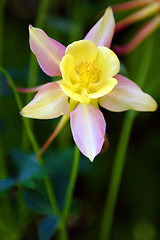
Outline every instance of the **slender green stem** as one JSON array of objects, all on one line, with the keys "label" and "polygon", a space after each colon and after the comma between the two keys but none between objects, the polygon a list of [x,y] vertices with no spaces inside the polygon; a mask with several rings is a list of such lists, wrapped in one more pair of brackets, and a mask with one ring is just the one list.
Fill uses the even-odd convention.
[{"label": "slender green stem", "polygon": [[0,3],[0,65],[2,65],[2,58],[3,50],[2,52],[3,48],[3,28],[4,16],[4,12],[5,0],[1,0]]},{"label": "slender green stem", "polygon": [[[102,222],[100,234],[100,240],[109,240],[111,230],[113,221],[116,203],[122,176],[124,164],[130,137],[131,132],[134,120],[137,114],[137,112],[130,111],[126,113],[123,124],[120,136],[116,153],[110,181],[109,186],[108,192],[105,203],[104,208],[102,220]],[[136,82],[142,87],[145,81],[151,59],[153,44],[154,43],[150,40],[153,38],[149,38],[145,43],[144,50],[140,67],[137,76],[137,80]]]},{"label": "slender green stem", "polygon": [[[3,48],[3,28],[4,16],[4,12],[5,0],[1,0],[0,3],[0,66],[2,66],[2,62]],[[0,133],[0,150],[1,148],[0,155],[0,178],[4,178],[6,175],[6,170],[4,156],[4,150],[3,143],[2,139],[3,139],[2,135]],[[0,90],[1,88],[1,81],[0,83]]]},{"label": "slender green stem", "polygon": [[[0,66],[2,65],[2,61],[3,47],[3,30],[4,14],[5,0],[1,0],[0,3]],[[5,158],[4,160],[5,156],[3,142],[3,138],[1,134],[0,135],[0,150],[1,148],[0,155],[0,178],[2,178],[6,177],[6,173]],[[0,90],[1,88],[1,82],[0,84]]]},{"label": "slender green stem", "polygon": [[5,162],[5,156],[4,149],[4,145],[2,140],[3,138],[2,134],[0,134],[0,150],[1,148],[0,153],[0,179],[2,179],[6,177],[7,173]]},{"label": "slender green stem", "polygon": [[60,212],[58,207],[57,202],[55,198],[55,195],[53,193],[53,187],[49,178],[45,178],[44,181],[46,189],[48,196],[49,199],[51,204],[52,210],[54,214],[60,217],[60,218],[59,228],[60,232],[59,230],[59,236],[61,240],[66,240],[68,239],[66,229],[65,224],[62,217],[61,218],[60,216]]},{"label": "slender green stem", "polygon": [[[36,59],[32,52],[30,55],[29,78],[28,76],[28,88],[32,87],[37,85],[38,79],[38,64]],[[45,19],[48,7],[51,0],[41,0],[39,6],[36,19],[35,22],[35,26],[37,26],[40,28],[42,28],[44,24]],[[45,178],[44,181],[46,189],[52,208],[54,214],[58,214],[59,216],[59,211],[55,197],[53,190],[53,187],[51,183],[49,178]],[[27,134],[32,141],[31,142],[37,156],[39,149],[33,140],[32,135],[32,131],[31,129],[32,125],[32,121],[28,119],[26,119],[25,122],[25,129],[27,130]],[[64,225],[62,221],[60,221],[60,238],[63,240],[67,240],[67,236],[66,231]],[[24,130],[23,132],[22,145],[24,149],[28,148],[28,140],[26,136],[26,132]],[[26,102],[30,101],[31,97],[31,95],[27,95],[26,100]],[[41,156],[39,159],[39,160],[43,165],[43,160]]]},{"label": "slender green stem", "polygon": [[68,113],[67,115],[63,115],[63,116],[59,122],[56,128],[44,144],[40,150],[37,156],[38,158],[45,152],[48,147],[52,142],[55,138],[60,132],[68,120],[70,116]]},{"label": "slender green stem", "polygon": [[[17,104],[17,105],[20,111],[22,108],[22,103],[18,93],[16,90],[16,88],[12,79],[5,69],[1,67],[0,66],[0,71],[3,72],[9,82],[15,97]],[[29,125],[28,119],[26,118],[22,118],[24,124],[28,135],[31,143],[36,154],[38,154],[39,150],[38,144],[36,142],[35,138],[31,129]]]},{"label": "slender green stem", "polygon": [[146,40],[144,47],[142,59],[141,64],[137,73],[136,79],[136,83],[142,88],[144,86],[148,71],[149,68],[151,63],[151,59],[153,50],[154,43],[153,42],[154,38],[152,37],[150,37],[150,38]]},{"label": "slender green stem", "polygon": [[[49,178],[47,176],[44,180],[44,182],[47,194],[52,208],[53,214],[60,216],[60,215],[54,192],[53,187]],[[0,71],[5,75],[9,82],[14,94],[19,110],[22,109],[22,104],[19,94],[16,90],[16,88],[12,79],[5,69],[1,67],[0,66]],[[22,118],[29,138],[31,142],[33,148],[36,154],[38,154],[39,150],[39,148],[35,138],[26,118]],[[61,240],[67,240],[67,236],[65,227],[64,226],[63,221],[60,221],[60,234]],[[40,156],[39,161],[42,165],[43,163],[44,162],[42,157],[41,158]]]},{"label": "slender green stem", "polygon": [[[11,201],[9,196],[8,193],[4,193],[2,197],[1,195],[0,206],[0,210],[1,214],[0,215],[0,227],[5,227],[5,224],[7,221],[8,225],[8,230],[12,228],[15,224],[14,211],[12,207]],[[4,135],[0,134],[0,178],[7,178],[8,172],[7,174],[7,169],[5,157],[5,144],[3,140],[3,136]],[[0,66],[2,66],[3,62],[3,35],[4,19],[5,1],[6,0],[1,0],[0,3]],[[4,233],[1,233],[2,235],[1,235],[3,239],[3,234]],[[0,83],[0,90],[1,88],[1,81]]]},{"label": "slender green stem", "polygon": [[75,150],[74,155],[72,168],[71,172],[70,179],[67,191],[65,202],[64,204],[63,215],[64,222],[66,223],[68,216],[71,205],[73,193],[74,189],[77,176],[79,163],[80,156],[80,152],[77,146],[75,144]]},{"label": "slender green stem", "polygon": [[119,188],[121,180],[124,163],[128,145],[133,123],[135,116],[136,112],[131,111],[126,114],[123,124],[120,137],[118,146],[114,162],[114,167],[113,165],[112,173],[109,186],[107,197],[104,209],[102,222],[100,240],[108,240],[109,238],[110,231],[112,226],[113,217],[117,198]]},{"label": "slender green stem", "polygon": [[46,188],[46,189],[48,196],[49,199],[51,204],[52,210],[54,214],[59,216],[60,215],[56,199],[54,194],[53,193],[53,187],[49,178],[45,178],[44,181]]}]

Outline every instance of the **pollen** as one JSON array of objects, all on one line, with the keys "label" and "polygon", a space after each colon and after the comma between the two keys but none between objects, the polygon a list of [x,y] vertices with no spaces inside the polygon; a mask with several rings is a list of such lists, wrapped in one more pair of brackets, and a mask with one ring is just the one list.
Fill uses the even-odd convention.
[{"label": "pollen", "polygon": [[97,68],[95,63],[94,62],[90,63],[84,62],[86,63],[83,62],[82,61],[76,70],[79,80],[79,82],[78,82],[81,87],[88,89],[90,85],[91,84],[97,82],[99,79],[101,71],[98,69]]}]

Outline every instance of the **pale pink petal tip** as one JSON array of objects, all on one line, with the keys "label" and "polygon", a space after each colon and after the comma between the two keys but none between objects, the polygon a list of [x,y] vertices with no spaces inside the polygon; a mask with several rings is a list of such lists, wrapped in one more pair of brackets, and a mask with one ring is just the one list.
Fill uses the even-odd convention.
[{"label": "pale pink petal tip", "polygon": [[118,75],[114,77],[118,80],[118,83],[112,91],[108,94],[101,98],[100,98],[99,102],[101,106],[111,111],[118,112],[119,112],[127,110],[146,111],[155,111],[157,108],[157,104],[155,100],[148,94],[143,92],[138,86],[138,85],[133,82],[127,78],[121,75]]},{"label": "pale pink petal tip", "polygon": [[50,76],[61,76],[61,74],[59,66],[61,60],[65,53],[65,47],[61,44],[55,40],[47,36],[47,34],[42,30],[41,29],[32,27],[32,25],[29,25],[30,40],[29,38],[29,40],[31,49],[36,56],[40,66],[45,73]]},{"label": "pale pink petal tip", "polygon": [[58,83],[54,82],[53,82],[43,85],[43,86],[35,96],[33,100],[27,105],[22,109],[21,114],[25,117],[39,119],[50,119],[58,117],[64,114],[68,114],[69,113],[69,109],[68,98],[63,92],[60,87]]},{"label": "pale pink petal tip", "polygon": [[101,19],[96,23],[88,33],[85,38],[87,40],[93,41],[97,46],[103,46],[110,47],[112,39],[114,34],[115,28],[115,22],[112,9],[111,7],[108,7]]},{"label": "pale pink petal tip", "polygon": [[102,148],[104,142],[104,138],[106,126],[105,121],[103,115],[100,110],[93,106],[89,104],[88,105],[82,104],[80,103],[72,113],[71,111],[71,117],[70,115],[71,123],[71,127],[74,140],[81,152],[92,161],[94,160],[95,156],[99,154]]}]

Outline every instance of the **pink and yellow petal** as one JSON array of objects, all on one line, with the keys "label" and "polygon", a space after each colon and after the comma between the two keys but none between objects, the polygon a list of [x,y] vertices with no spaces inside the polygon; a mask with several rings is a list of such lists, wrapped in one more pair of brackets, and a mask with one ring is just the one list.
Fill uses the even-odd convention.
[{"label": "pink and yellow petal", "polygon": [[102,146],[104,142],[104,138],[106,126],[105,121],[103,115],[100,110],[93,106],[92,105],[78,104],[78,105],[75,110],[71,113],[70,120],[71,118],[71,127],[74,140],[81,152],[92,161],[93,161],[96,155],[100,153]]},{"label": "pink and yellow petal", "polygon": [[30,39],[30,45],[31,49],[36,56],[40,66],[44,72],[50,76],[60,76],[61,74],[59,66],[61,60],[65,53],[65,47],[61,44],[53,39],[49,38],[46,33],[42,30],[38,28],[35,28],[30,25],[29,27]]},{"label": "pink and yellow petal", "polygon": [[108,79],[101,81],[99,82],[101,83],[92,84],[89,90],[90,90],[91,93],[90,93],[86,95],[90,98],[99,98],[107,94],[112,91],[112,90],[118,83],[118,81],[114,78],[108,78]]},{"label": "pink and yellow petal", "polygon": [[99,102],[101,106],[111,111],[118,112],[124,111],[126,110],[147,111],[155,111],[157,108],[157,104],[155,100],[148,94],[144,93],[136,84],[127,78],[121,75],[117,75],[116,78],[118,81],[118,83],[112,91],[108,94],[99,99]]},{"label": "pink and yellow petal", "polygon": [[75,61],[75,63],[76,67],[82,63],[91,63],[95,61],[97,56],[97,49],[96,45],[92,42],[87,40],[79,40],[81,41],[76,41],[69,45],[68,46],[66,49],[66,53],[64,54],[68,54],[72,55]]},{"label": "pink and yellow petal", "polygon": [[98,46],[103,46],[110,47],[114,32],[115,28],[115,23],[112,8],[110,7],[108,7],[101,19],[98,21],[88,33],[85,38],[87,40],[89,40],[93,42]]},{"label": "pink and yellow petal", "polygon": [[103,79],[107,79],[108,77],[112,77],[116,75],[119,72],[120,68],[120,64],[119,60],[117,56],[113,51],[106,47],[100,46],[102,47],[98,47],[97,64],[97,68],[101,70],[101,78]]},{"label": "pink and yellow petal", "polygon": [[85,96],[81,94],[76,92],[73,86],[73,89],[72,89],[66,85],[61,83],[60,82],[60,86],[63,91],[67,96],[76,101],[80,102],[84,104],[89,104],[90,100],[88,96]]},{"label": "pink and yellow petal", "polygon": [[58,83],[52,82],[44,85],[35,96],[33,100],[27,105],[22,109],[21,114],[25,117],[39,119],[50,119],[58,117],[61,115],[70,113],[69,112],[69,108],[68,99],[67,97],[61,89]]}]

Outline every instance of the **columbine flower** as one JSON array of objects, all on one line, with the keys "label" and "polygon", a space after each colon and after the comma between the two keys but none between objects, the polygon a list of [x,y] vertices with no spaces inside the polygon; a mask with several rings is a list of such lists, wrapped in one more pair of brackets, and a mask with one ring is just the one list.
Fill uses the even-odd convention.
[{"label": "columbine flower", "polygon": [[49,37],[40,29],[29,26],[30,36],[30,43],[31,49],[36,56],[39,63],[43,71],[50,76],[62,76],[62,80],[55,82],[51,82],[43,85],[34,98],[28,105],[23,108],[22,115],[26,117],[42,119],[49,119],[58,117],[62,115],[70,114],[71,128],[74,140],[82,153],[92,161],[101,150],[104,140],[105,131],[106,127],[105,120],[102,113],[99,109],[98,104],[111,111],[119,112],[130,109],[141,111],[155,111],[158,106],[151,96],[145,93],[133,82],[125,77],[118,74],[120,67],[119,61],[115,53],[109,49],[114,32],[115,24],[112,9],[108,8],[103,16],[90,31],[86,36],[84,40],[74,42],[66,48],[62,45]]}]

